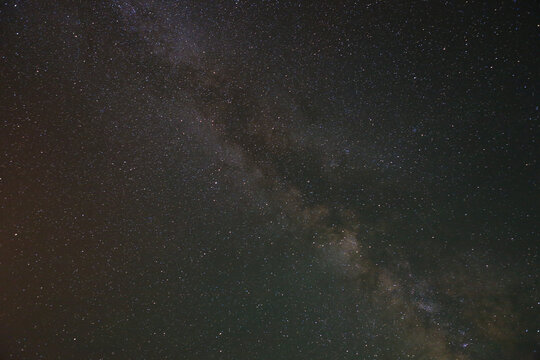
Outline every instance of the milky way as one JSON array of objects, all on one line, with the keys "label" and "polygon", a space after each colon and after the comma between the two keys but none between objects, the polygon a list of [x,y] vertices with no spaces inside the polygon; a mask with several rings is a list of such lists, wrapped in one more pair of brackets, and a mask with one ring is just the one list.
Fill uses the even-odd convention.
[{"label": "milky way", "polygon": [[540,334],[538,266],[539,211],[538,170],[538,6],[530,2],[489,3],[414,2],[134,1],[64,2],[9,1],[2,5],[0,175],[0,359],[538,359]]}]

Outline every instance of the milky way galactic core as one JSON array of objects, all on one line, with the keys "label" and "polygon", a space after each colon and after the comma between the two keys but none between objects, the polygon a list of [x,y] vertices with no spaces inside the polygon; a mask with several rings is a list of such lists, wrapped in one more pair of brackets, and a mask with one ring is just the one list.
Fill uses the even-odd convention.
[{"label": "milky way galactic core", "polygon": [[539,132],[539,7],[536,1],[173,1],[155,0],[30,2],[6,1],[0,7],[1,50],[0,211],[0,359],[539,359],[540,344],[538,138]]}]

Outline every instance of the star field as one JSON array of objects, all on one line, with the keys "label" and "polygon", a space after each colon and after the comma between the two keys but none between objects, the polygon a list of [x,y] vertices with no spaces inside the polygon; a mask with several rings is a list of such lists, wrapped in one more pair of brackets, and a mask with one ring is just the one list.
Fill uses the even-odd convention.
[{"label": "star field", "polygon": [[538,136],[539,132],[539,7],[534,1],[329,1],[210,1],[114,0],[110,1],[7,1],[0,6],[0,115],[0,359],[538,359],[540,347]]}]

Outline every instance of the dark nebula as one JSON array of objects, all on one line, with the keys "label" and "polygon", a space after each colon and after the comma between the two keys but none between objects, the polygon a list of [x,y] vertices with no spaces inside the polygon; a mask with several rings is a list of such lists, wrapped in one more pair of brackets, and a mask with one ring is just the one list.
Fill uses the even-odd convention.
[{"label": "dark nebula", "polygon": [[99,1],[20,1],[5,1],[0,8],[0,359],[461,359],[537,359],[540,350],[539,209],[540,10],[537,1],[175,1],[153,0]]}]

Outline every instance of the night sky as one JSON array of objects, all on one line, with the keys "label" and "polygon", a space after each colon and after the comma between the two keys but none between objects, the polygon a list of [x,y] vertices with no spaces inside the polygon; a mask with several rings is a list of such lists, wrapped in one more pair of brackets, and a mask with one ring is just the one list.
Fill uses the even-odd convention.
[{"label": "night sky", "polygon": [[4,1],[0,10],[0,359],[461,359],[538,359],[540,348],[540,188],[539,150],[540,134],[540,13],[538,1],[245,1],[166,1],[162,0],[54,1]]}]

